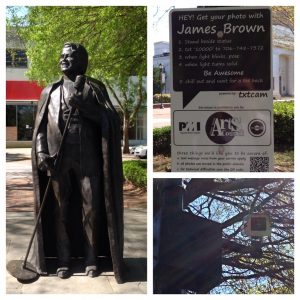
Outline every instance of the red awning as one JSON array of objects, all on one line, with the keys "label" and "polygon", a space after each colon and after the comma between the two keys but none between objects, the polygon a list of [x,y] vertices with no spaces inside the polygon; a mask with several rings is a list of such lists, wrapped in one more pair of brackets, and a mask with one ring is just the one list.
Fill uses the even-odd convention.
[{"label": "red awning", "polygon": [[41,92],[43,88],[39,86],[36,82],[24,81],[6,81],[6,99],[7,101],[14,100],[39,100]]}]

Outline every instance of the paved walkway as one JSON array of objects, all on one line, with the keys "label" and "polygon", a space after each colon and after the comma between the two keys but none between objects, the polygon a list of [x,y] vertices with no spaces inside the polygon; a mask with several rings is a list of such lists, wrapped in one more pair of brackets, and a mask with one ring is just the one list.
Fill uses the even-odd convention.
[{"label": "paved walkway", "polygon": [[161,109],[162,108],[154,108],[153,111],[153,128],[158,128],[171,125],[171,115],[170,107],[169,107]]},{"label": "paved walkway", "polygon": [[[124,202],[125,210],[124,214],[125,230],[125,241],[124,252],[126,271],[124,284],[117,284],[112,271],[106,269],[99,276],[94,278],[90,278],[81,273],[76,273],[68,279],[63,280],[53,275],[45,277],[41,277],[33,283],[27,284],[23,284],[19,282],[7,272],[6,279],[6,290],[7,294],[51,294],[82,293],[86,294],[90,293],[121,294],[143,294],[147,292],[147,253],[146,249],[147,241],[147,234],[146,193],[136,189],[129,185],[124,185]],[[6,166],[7,203],[6,224],[6,261],[24,258],[29,239],[33,229],[33,197],[30,154],[30,149],[14,148],[16,149],[7,149],[6,154],[7,161]]]}]

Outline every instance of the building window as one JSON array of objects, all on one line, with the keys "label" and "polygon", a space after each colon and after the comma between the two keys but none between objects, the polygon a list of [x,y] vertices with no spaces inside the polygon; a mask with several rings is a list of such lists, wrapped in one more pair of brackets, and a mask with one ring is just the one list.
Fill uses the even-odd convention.
[{"label": "building window", "polygon": [[17,49],[7,49],[6,52],[6,67],[26,68],[27,66],[28,61],[27,60],[27,56],[25,50]]},{"label": "building window", "polygon": [[[147,131],[145,125],[146,127],[147,122],[146,118],[147,118],[146,108],[141,108],[141,110],[137,115],[136,119],[133,125],[129,128],[128,132],[128,136],[129,140],[134,141],[136,142],[134,143],[144,143],[147,138]],[[121,123],[121,129],[120,127],[122,139],[123,137],[123,123],[124,121],[122,116],[122,112],[117,108],[116,109],[119,114]]]},{"label": "building window", "polygon": [[15,127],[16,125],[17,120],[16,111],[16,105],[7,105],[6,108],[6,126],[9,127]]},{"label": "building window", "polygon": [[12,140],[23,141],[28,141],[32,140],[32,137],[37,107],[34,102],[33,104],[20,104],[14,105],[8,104],[6,107],[6,119],[7,139],[8,141]]},{"label": "building window", "polygon": [[22,140],[27,141],[32,140],[33,129],[34,127],[34,123],[36,111],[36,106],[30,105],[18,105],[17,115],[18,125],[18,140]]},{"label": "building window", "polygon": [[146,136],[144,136],[144,116],[147,116],[143,113],[139,113],[141,114],[138,114],[136,123],[137,135],[137,139],[140,140],[145,140],[146,138]]},{"label": "building window", "polygon": [[129,139],[132,140],[138,140],[143,141],[147,139],[146,134],[145,125],[146,121],[144,119],[146,118],[146,114],[145,112],[141,112],[137,114],[136,120],[134,126],[133,125],[130,129],[129,127]]}]

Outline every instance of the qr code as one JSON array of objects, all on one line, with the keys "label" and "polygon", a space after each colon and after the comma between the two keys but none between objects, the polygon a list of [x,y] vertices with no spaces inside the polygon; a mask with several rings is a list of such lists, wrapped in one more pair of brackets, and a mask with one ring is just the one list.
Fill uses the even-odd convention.
[{"label": "qr code", "polygon": [[269,170],[269,157],[250,157],[250,172],[268,172]]}]

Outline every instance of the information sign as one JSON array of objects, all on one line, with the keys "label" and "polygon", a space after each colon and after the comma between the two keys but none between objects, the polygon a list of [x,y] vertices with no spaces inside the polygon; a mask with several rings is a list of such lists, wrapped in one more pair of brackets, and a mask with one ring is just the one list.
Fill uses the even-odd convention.
[{"label": "information sign", "polygon": [[173,86],[171,101],[172,117],[172,171],[243,171],[266,172],[273,170],[273,111],[271,41],[271,12],[270,8],[261,7],[221,8],[189,9],[175,9],[170,12],[171,64],[171,79]]}]

